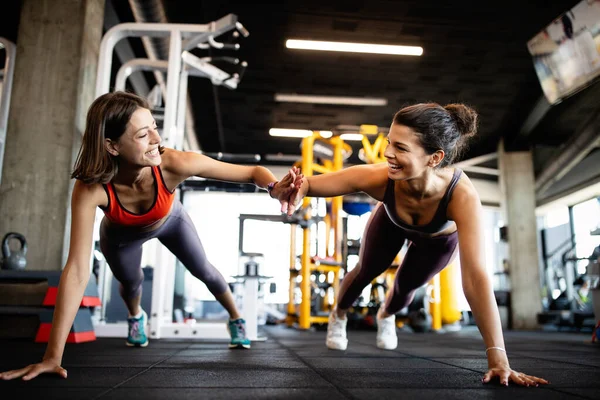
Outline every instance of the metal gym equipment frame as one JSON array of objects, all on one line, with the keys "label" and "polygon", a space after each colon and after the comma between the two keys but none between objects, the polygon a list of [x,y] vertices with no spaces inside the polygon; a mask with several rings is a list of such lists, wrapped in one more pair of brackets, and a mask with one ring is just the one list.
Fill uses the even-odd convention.
[{"label": "metal gym equipment frame", "polygon": [[14,43],[0,36],[0,49],[5,49],[5,63],[4,67],[0,72],[0,76],[2,79],[0,98],[0,184],[2,180],[2,169],[7,130],[8,116],[10,105],[13,78],[15,66],[16,46]]},{"label": "metal gym equipment frame", "polygon": [[[109,91],[113,50],[117,42],[127,37],[170,37],[170,43],[168,61],[133,60],[123,65],[117,76],[116,89],[124,89],[126,79],[136,69],[157,69],[167,72],[164,121],[162,135],[164,146],[179,149],[183,148],[185,115],[184,106],[187,89],[188,75],[206,77],[210,78],[213,84],[220,84],[235,90],[240,79],[238,74],[230,75],[210,64],[208,59],[201,59],[188,52],[195,48],[240,48],[237,44],[231,45],[218,42],[214,38],[230,31],[237,31],[248,37],[248,32],[237,20],[237,16],[231,14],[208,24],[125,23],[114,26],[103,37],[100,49],[95,98]],[[149,338],[182,338],[223,339],[229,337],[225,322],[202,322],[194,324],[172,323],[173,299],[165,293],[173,293],[176,258],[163,245],[157,244],[152,289],[152,308],[149,314],[150,322]],[[126,335],[127,323],[105,324],[95,325],[96,336],[119,337]]]}]

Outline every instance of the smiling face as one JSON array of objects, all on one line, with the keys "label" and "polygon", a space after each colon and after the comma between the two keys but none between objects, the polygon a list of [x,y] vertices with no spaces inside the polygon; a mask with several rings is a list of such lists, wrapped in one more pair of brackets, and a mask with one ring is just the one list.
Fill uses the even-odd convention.
[{"label": "smiling face", "polygon": [[388,144],[384,152],[386,158],[388,163],[388,178],[395,180],[403,180],[421,176],[430,168],[437,166],[443,157],[443,152],[440,151],[433,154],[427,154],[425,150],[421,145],[418,137],[414,130],[404,125],[393,123],[390,129],[387,139]]},{"label": "smiling face", "polygon": [[116,142],[109,140],[107,146],[108,150],[112,155],[119,156],[120,160],[128,164],[142,167],[147,166],[158,166],[161,162],[161,156],[159,150],[161,139],[157,129],[156,123],[150,111],[145,108],[138,108],[132,115],[128,123],[125,131]]}]

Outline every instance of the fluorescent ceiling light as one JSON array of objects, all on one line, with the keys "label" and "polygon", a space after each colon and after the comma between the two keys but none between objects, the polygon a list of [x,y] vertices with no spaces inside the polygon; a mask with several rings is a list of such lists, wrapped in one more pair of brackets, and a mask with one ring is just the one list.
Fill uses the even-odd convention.
[{"label": "fluorescent ceiling light", "polygon": [[354,133],[346,133],[340,135],[340,138],[345,141],[362,141],[363,136],[362,134]]},{"label": "fluorescent ceiling light", "polygon": [[289,137],[302,138],[310,136],[314,133],[310,130],[292,129],[275,128],[271,128],[268,133],[272,136],[281,137]]},{"label": "fluorescent ceiling light", "polygon": [[356,43],[338,42],[316,41],[290,39],[286,41],[286,47],[292,49],[301,49],[327,51],[354,52],[362,53],[385,54],[400,55],[421,56],[423,53],[423,48],[418,46],[410,46],[388,45],[376,44]]},{"label": "fluorescent ceiling light", "polygon": [[275,101],[282,102],[295,102],[300,103],[323,104],[338,104],[343,105],[366,106],[386,106],[388,103],[387,99],[383,98],[367,98],[363,97],[331,96],[310,95],[288,94],[275,94]]},{"label": "fluorescent ceiling light", "polygon": [[[295,129],[275,128],[271,128],[269,131],[269,135],[277,137],[285,137],[302,138],[314,135],[312,130]],[[324,138],[329,138],[333,135],[332,131],[319,131],[319,134]]]}]

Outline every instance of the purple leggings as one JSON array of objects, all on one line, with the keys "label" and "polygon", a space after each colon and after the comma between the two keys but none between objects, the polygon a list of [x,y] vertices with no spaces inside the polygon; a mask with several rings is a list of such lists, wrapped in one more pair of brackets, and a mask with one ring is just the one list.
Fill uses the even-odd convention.
[{"label": "purple leggings", "polygon": [[417,233],[400,228],[391,221],[384,208],[380,203],[373,212],[366,227],[364,232],[359,255],[359,261],[355,269],[346,275],[342,283],[338,303],[339,309],[348,309],[372,280],[384,272],[390,266],[407,239],[410,243],[406,255],[396,272],[392,296],[388,296],[384,310],[389,314],[394,314],[410,304],[414,296],[415,290],[427,282],[448,265],[454,256],[458,241],[458,235],[456,231],[448,235],[432,237],[422,237]]},{"label": "purple leggings", "polygon": [[228,285],[221,273],[208,261],[203,247],[193,223],[180,202],[176,200],[170,214],[165,222],[157,230],[140,233],[131,228],[123,228],[111,226],[103,219],[100,229],[100,246],[114,276],[121,283],[121,293],[125,299],[133,299],[140,295],[144,276],[141,267],[142,244],[151,239],[156,238],[172,252],[194,276],[206,284],[211,293],[216,296],[225,293],[228,289]]}]

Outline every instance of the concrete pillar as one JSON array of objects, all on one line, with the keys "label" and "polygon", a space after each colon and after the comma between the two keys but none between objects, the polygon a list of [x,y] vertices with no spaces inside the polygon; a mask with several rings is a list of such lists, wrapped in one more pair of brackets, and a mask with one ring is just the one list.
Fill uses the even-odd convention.
[{"label": "concrete pillar", "polygon": [[14,230],[25,235],[28,241],[27,270],[60,270],[63,266],[70,233],[70,193],[74,182],[69,178],[76,154],[80,146],[87,109],[93,100],[99,49],[101,41],[105,0],[23,0],[17,42],[17,54],[4,160],[2,184],[0,188],[0,236]]},{"label": "concrete pillar", "polygon": [[509,255],[509,267],[511,291],[511,303],[512,325],[514,329],[534,329],[538,327],[537,320],[537,315],[541,310],[541,289],[539,271],[538,247],[535,208],[535,184],[532,155],[530,151],[506,152],[502,141],[498,149],[500,176],[500,185],[503,196],[503,202],[502,207],[507,228]]}]

